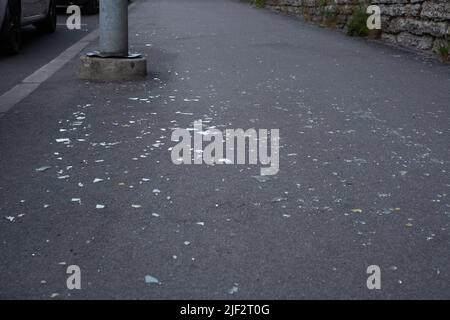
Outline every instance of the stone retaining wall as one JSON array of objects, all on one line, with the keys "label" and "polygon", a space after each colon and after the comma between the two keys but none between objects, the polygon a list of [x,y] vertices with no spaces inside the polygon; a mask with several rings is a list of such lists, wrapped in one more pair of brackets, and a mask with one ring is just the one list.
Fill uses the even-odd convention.
[{"label": "stone retaining wall", "polygon": [[363,5],[365,9],[370,4],[374,4],[379,5],[381,10],[382,30],[382,39],[392,43],[412,48],[428,51],[434,50],[446,36],[450,39],[450,0],[369,0],[365,1],[349,0],[266,0],[266,7],[276,10],[302,16],[306,20],[339,28],[346,28],[349,20],[355,9]]}]

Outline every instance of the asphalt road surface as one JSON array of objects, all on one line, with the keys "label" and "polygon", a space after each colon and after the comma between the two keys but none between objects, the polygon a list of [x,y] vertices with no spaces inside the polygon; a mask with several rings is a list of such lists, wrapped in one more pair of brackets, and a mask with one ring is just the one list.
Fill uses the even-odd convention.
[{"label": "asphalt road surface", "polygon": [[[140,0],[130,14],[130,40],[133,50],[147,55],[150,74],[146,82],[107,84],[85,82],[77,79],[78,58],[72,61],[0,119],[0,298],[127,298],[292,299],[315,298],[450,298],[450,233],[449,172],[450,69],[447,65],[378,43],[353,38],[240,2],[224,0]],[[173,128],[192,128],[192,122],[201,119],[209,129],[280,129],[279,173],[264,180],[259,177],[261,165],[175,165],[171,159],[171,135]],[[26,44],[23,54],[24,63],[36,63],[25,57],[47,60],[56,52],[41,45],[52,38]],[[81,267],[81,290],[68,290],[66,268],[72,264]],[[369,265],[379,265],[381,272],[381,290],[369,290],[366,285]],[[38,57],[33,49],[42,50],[46,58]]]}]

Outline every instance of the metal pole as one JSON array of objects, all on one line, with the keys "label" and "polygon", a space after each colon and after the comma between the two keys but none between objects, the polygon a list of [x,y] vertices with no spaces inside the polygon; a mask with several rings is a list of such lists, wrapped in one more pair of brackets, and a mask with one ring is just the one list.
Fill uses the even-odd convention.
[{"label": "metal pole", "polygon": [[104,57],[128,57],[128,0],[100,0],[100,55]]}]

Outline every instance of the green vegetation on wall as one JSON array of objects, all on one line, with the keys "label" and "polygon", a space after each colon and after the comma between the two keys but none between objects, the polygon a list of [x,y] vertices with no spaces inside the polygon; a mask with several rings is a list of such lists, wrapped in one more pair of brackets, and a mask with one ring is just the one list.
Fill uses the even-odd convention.
[{"label": "green vegetation on wall", "polygon": [[349,20],[347,27],[347,34],[350,36],[367,36],[369,31],[367,27],[367,23],[368,15],[365,11],[363,7],[358,7],[353,13],[350,19]]},{"label": "green vegetation on wall", "polygon": [[446,62],[450,60],[450,41],[446,38],[440,42],[440,43],[437,49],[438,50],[436,50],[440,57],[443,62]]},{"label": "green vegetation on wall", "polygon": [[264,8],[266,5],[266,1],[264,0],[252,0],[252,2],[256,7],[260,8]]},{"label": "green vegetation on wall", "polygon": [[323,22],[326,26],[331,27],[336,27],[337,22],[337,18],[339,14],[339,10],[338,9],[333,7],[331,7],[323,9],[322,14],[323,18]]}]

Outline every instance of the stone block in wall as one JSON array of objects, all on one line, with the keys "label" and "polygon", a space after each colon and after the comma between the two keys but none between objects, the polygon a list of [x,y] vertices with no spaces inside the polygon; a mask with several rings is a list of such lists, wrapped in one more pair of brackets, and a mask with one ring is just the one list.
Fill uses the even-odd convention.
[{"label": "stone block in wall", "polygon": [[444,22],[424,21],[421,25],[420,29],[418,30],[422,32],[421,34],[427,34],[432,35],[438,37],[442,37],[446,35],[448,28],[448,23]]},{"label": "stone block in wall", "polygon": [[303,0],[302,6],[303,4],[303,6],[312,7],[316,7],[318,5],[318,1],[314,0]]},{"label": "stone block in wall", "polygon": [[446,0],[437,2],[436,0],[434,1],[427,1],[423,3],[422,8],[421,16],[425,18],[436,20],[450,20],[450,1]]},{"label": "stone block in wall", "polygon": [[353,12],[355,8],[355,6],[351,5],[341,5],[343,6],[339,6],[339,14],[346,15],[351,15]]},{"label": "stone block in wall", "polygon": [[397,39],[396,35],[388,33],[384,33],[384,31],[381,36],[381,40],[386,42],[389,43],[393,44],[397,44]]},{"label": "stone block in wall", "polygon": [[380,5],[381,13],[382,16],[388,16],[393,17],[404,16],[405,14],[405,6],[403,5]]},{"label": "stone block in wall", "polygon": [[385,28],[387,32],[395,33],[399,33],[405,31],[417,35],[432,35],[437,37],[441,37],[445,35],[449,26],[446,22],[442,22],[426,21],[417,19],[409,18],[393,18]]},{"label": "stone block in wall", "polygon": [[403,32],[399,34],[398,34],[396,38],[398,44],[408,47],[417,48],[415,49],[424,50],[430,50],[433,46],[434,42],[434,38],[430,36],[419,36],[411,34],[407,32]]},{"label": "stone block in wall", "polygon": [[374,4],[406,4],[410,2],[410,0],[372,0],[371,3]]},{"label": "stone block in wall", "polygon": [[420,4],[409,5],[394,4],[396,5],[380,5],[381,13],[382,16],[398,17],[403,16],[412,16],[416,17],[420,16],[421,8]]}]

